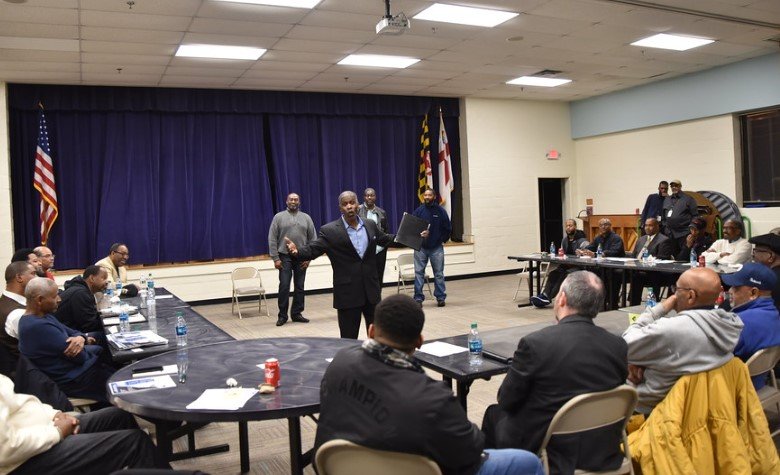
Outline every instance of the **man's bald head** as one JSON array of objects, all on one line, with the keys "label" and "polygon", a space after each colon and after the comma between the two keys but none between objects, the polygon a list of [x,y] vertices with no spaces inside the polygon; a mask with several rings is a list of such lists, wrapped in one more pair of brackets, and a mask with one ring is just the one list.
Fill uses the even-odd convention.
[{"label": "man's bald head", "polygon": [[722,289],[720,278],[714,270],[707,268],[692,268],[681,275],[677,281],[677,302],[674,309],[678,312],[691,308],[714,305]]},{"label": "man's bald head", "polygon": [[37,298],[43,296],[49,295],[52,291],[56,292],[57,288],[57,284],[53,281],[46,278],[36,277],[29,281],[25,289],[25,296],[28,300]]}]

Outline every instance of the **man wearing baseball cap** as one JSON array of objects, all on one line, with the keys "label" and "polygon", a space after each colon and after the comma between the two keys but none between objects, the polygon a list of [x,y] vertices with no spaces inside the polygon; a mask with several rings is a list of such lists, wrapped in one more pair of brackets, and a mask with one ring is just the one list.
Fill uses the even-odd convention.
[{"label": "man wearing baseball cap", "polygon": [[673,178],[670,182],[671,193],[664,200],[662,217],[665,230],[665,234],[671,238],[675,244],[674,254],[677,254],[684,245],[689,232],[689,227],[692,219],[698,216],[698,210],[696,202],[694,198],[681,191],[681,181]]},{"label": "man wearing baseball cap", "polygon": [[[780,345],[780,314],[775,306],[771,296],[772,289],[776,286],[777,278],[772,270],[761,264],[752,262],[746,264],[736,273],[722,275],[721,279],[724,284],[730,286],[729,292],[733,312],[737,314],[743,322],[744,326],[733,354],[746,362],[756,351],[770,347]],[[754,386],[757,390],[765,385],[766,374],[752,377]]]},{"label": "man wearing baseball cap", "polygon": [[753,237],[748,241],[755,246],[752,253],[753,261],[764,265],[772,270],[775,274],[777,278],[777,282],[772,290],[772,295],[776,308],[780,309],[780,234],[770,232],[770,233]]}]

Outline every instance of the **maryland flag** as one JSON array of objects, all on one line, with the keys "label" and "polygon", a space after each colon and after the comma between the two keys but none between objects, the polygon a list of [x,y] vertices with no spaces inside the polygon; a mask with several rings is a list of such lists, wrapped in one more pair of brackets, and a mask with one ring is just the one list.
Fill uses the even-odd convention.
[{"label": "maryland flag", "polygon": [[426,188],[433,188],[432,171],[430,157],[430,144],[428,122],[428,115],[426,114],[423,119],[422,124],[422,129],[420,138],[420,142],[418,184],[418,196],[420,203],[424,202],[423,194]]}]

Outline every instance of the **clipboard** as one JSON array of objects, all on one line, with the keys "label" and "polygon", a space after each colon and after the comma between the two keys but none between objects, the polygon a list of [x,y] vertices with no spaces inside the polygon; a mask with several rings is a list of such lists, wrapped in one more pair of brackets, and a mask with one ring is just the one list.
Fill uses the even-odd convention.
[{"label": "clipboard", "polygon": [[415,250],[420,251],[424,238],[419,235],[429,227],[429,223],[423,219],[408,213],[404,212],[396,236],[395,241]]}]

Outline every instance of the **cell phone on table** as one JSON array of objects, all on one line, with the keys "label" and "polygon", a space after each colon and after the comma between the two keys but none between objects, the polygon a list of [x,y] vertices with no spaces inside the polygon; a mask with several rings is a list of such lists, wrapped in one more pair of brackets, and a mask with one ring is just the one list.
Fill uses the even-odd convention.
[{"label": "cell phone on table", "polygon": [[132,373],[134,377],[140,375],[157,372],[160,372],[164,370],[163,366],[151,366],[153,367],[148,367],[138,368],[134,369]]}]

